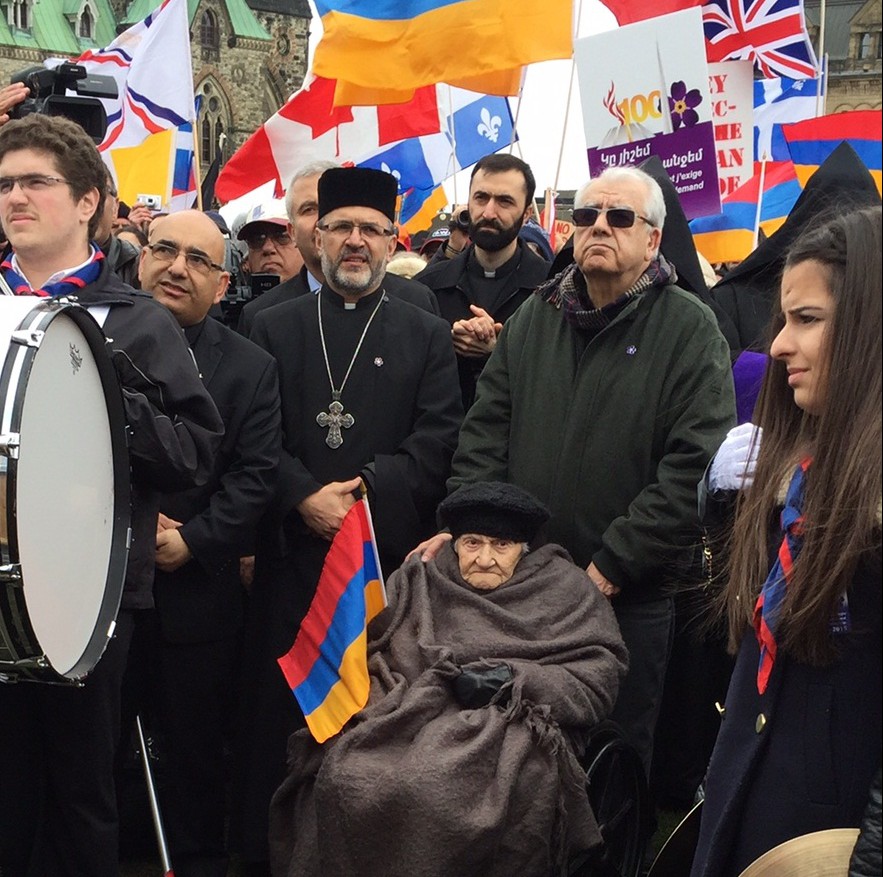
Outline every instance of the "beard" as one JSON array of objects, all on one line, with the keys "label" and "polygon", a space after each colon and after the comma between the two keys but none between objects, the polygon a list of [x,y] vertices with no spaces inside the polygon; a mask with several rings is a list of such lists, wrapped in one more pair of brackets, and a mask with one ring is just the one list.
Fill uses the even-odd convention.
[{"label": "beard", "polygon": [[385,274],[386,265],[385,260],[372,261],[369,253],[367,262],[363,263],[362,269],[355,272],[344,270],[342,266],[344,259],[352,253],[342,250],[336,260],[332,259],[325,251],[321,255],[322,271],[331,288],[340,293],[349,296],[359,296],[373,292],[380,286]]},{"label": "beard", "polygon": [[510,226],[505,226],[497,220],[481,220],[477,223],[470,220],[468,232],[471,241],[479,248],[488,252],[498,252],[509,246],[517,237],[524,220],[520,217]]}]

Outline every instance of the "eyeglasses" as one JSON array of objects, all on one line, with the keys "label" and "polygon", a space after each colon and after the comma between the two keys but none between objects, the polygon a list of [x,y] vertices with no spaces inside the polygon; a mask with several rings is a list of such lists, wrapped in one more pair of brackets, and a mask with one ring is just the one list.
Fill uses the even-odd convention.
[{"label": "eyeglasses", "polygon": [[591,227],[595,225],[601,214],[605,214],[607,223],[612,228],[632,228],[637,218],[651,226],[655,225],[647,218],[638,214],[632,208],[612,207],[607,208],[587,207],[573,209],[572,217],[574,225],[578,227]]},{"label": "eyeglasses", "polygon": [[202,274],[208,274],[211,270],[225,271],[224,266],[213,262],[204,254],[194,251],[184,251],[175,246],[165,243],[147,244],[147,248],[160,262],[173,263],[179,255],[183,254],[187,268]]},{"label": "eyeglasses", "polygon": [[322,231],[340,237],[349,237],[356,228],[360,234],[365,240],[375,240],[385,237],[391,237],[395,235],[395,230],[376,223],[358,223],[347,220],[337,220],[325,224],[320,223],[316,226]]},{"label": "eyeglasses", "polygon": [[249,249],[261,249],[268,239],[278,246],[286,246],[292,242],[292,236],[285,230],[280,228],[278,231],[249,233],[244,239]]},{"label": "eyeglasses", "polygon": [[47,175],[33,173],[10,177],[0,177],[0,195],[9,195],[17,183],[23,192],[32,193],[42,192],[58,184],[70,184],[63,178]]}]

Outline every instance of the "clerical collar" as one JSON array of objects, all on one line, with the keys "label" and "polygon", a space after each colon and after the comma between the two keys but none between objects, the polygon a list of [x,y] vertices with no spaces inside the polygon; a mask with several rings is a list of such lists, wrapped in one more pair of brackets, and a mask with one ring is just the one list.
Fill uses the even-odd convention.
[{"label": "clerical collar", "polygon": [[190,347],[192,347],[196,344],[200,337],[204,328],[205,322],[205,318],[195,325],[188,326],[183,329],[185,336]]},{"label": "clerical collar", "polygon": [[342,310],[351,311],[361,310],[366,308],[370,309],[374,307],[380,298],[385,294],[382,287],[369,294],[363,295],[355,302],[347,301],[340,295],[325,284],[320,291],[320,295],[333,306]]},{"label": "clerical collar", "polygon": [[478,278],[489,279],[499,279],[507,276],[513,273],[517,268],[521,258],[520,242],[512,257],[496,269],[491,271],[485,269],[479,262],[474,248],[471,250],[467,259],[467,271],[472,275]]}]

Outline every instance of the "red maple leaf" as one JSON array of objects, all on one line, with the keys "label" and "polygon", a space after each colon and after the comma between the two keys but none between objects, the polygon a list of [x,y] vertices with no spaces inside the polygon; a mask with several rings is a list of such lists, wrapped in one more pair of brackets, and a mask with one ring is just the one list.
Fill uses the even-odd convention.
[{"label": "red maple leaf", "polygon": [[333,102],[336,80],[316,77],[310,85],[287,102],[280,111],[281,117],[310,126],[313,140],[341,124],[354,121],[350,107],[334,107]]}]

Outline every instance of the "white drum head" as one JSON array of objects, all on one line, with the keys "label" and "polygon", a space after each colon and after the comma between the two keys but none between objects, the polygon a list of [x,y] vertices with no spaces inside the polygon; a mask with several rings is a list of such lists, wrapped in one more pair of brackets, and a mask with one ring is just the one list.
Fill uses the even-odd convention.
[{"label": "white drum head", "polygon": [[114,476],[110,426],[104,389],[86,337],[74,321],[62,312],[49,323],[30,371],[21,418],[19,459],[17,465],[16,510],[19,553],[28,615],[37,638],[54,670],[65,675],[77,665],[92,637],[102,605],[111,558],[114,512]]}]

